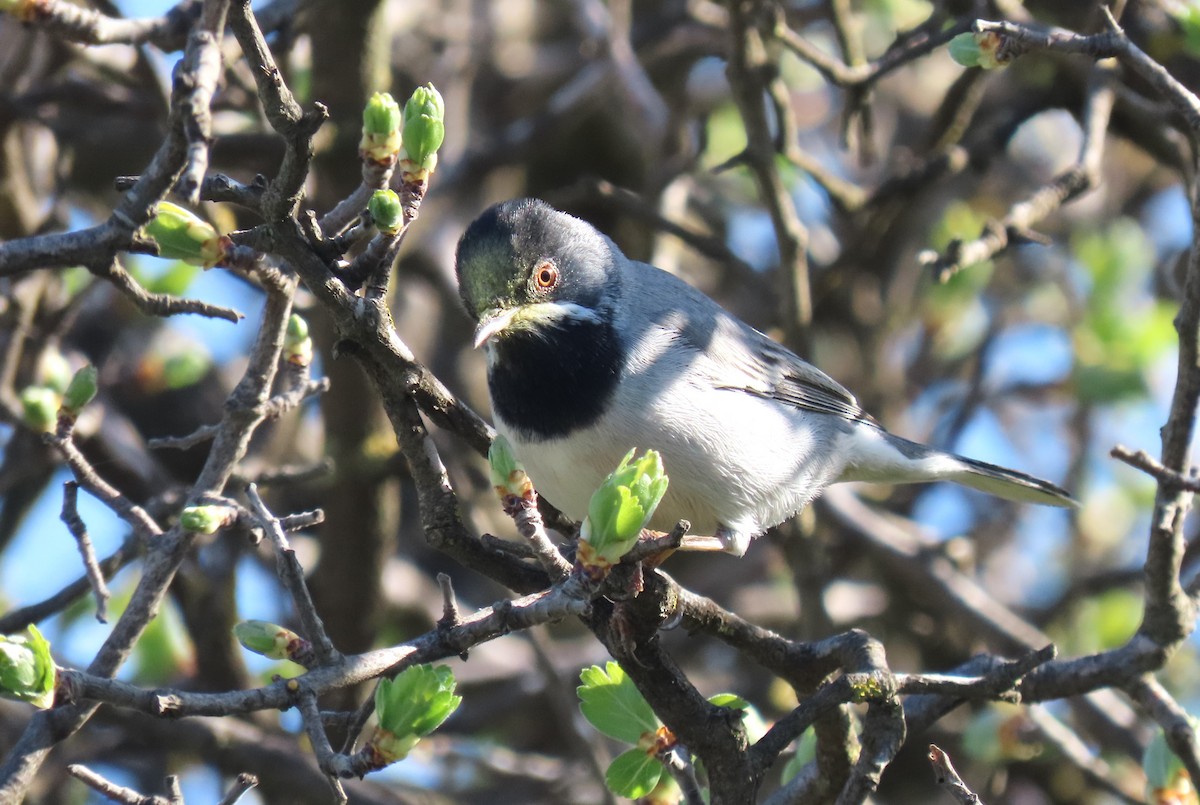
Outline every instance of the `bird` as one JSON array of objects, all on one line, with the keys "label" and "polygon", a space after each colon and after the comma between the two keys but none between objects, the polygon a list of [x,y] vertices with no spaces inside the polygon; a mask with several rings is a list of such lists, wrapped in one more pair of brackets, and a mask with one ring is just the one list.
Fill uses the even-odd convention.
[{"label": "bird", "polygon": [[1006,499],[1065,507],[1076,505],[1068,493],[1057,485],[1020,472],[946,452],[893,435],[863,410],[854,396],[839,383],[681,279],[661,269],[626,257],[613,241],[586,222],[537,199],[516,199],[493,205],[467,226],[456,248],[455,267],[462,302],[475,323],[474,345],[485,350],[488,387],[496,430],[506,438],[540,494],[568,517],[583,520],[591,495],[631,448],[657,450],[670,481],[648,527],[667,532],[681,519],[692,524],[681,548],[744,555],[753,538],[801,511],[830,484],[849,481],[896,483],[951,481]]}]

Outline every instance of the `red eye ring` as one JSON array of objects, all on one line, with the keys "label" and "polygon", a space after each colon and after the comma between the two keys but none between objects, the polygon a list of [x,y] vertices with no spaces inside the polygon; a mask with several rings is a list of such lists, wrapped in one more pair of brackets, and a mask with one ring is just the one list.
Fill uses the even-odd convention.
[{"label": "red eye ring", "polygon": [[534,281],[538,290],[543,291],[549,291],[556,287],[559,281],[560,273],[558,269],[553,262],[547,260],[542,262],[535,268],[534,275]]}]

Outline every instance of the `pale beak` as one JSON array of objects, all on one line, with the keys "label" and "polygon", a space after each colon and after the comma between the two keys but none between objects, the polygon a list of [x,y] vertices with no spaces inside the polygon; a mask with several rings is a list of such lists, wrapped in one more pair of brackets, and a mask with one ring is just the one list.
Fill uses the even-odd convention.
[{"label": "pale beak", "polygon": [[520,308],[509,308],[507,309],[492,309],[487,311],[482,315],[475,331],[474,347],[478,348],[485,344],[489,339],[509,326]]}]

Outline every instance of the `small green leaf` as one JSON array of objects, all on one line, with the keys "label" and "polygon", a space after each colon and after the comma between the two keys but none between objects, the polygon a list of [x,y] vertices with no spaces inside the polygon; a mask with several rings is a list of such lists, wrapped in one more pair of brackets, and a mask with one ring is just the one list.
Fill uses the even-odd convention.
[{"label": "small green leaf", "polygon": [[657,785],[664,770],[661,761],[639,749],[632,749],[623,753],[613,760],[605,774],[605,782],[610,791],[619,796],[636,800],[649,794]]},{"label": "small green leaf", "polygon": [[50,645],[32,623],[24,635],[0,636],[0,696],[31,703],[42,710],[53,706],[57,674],[57,670],[50,652]]},{"label": "small green leaf", "polygon": [[608,737],[634,745],[647,733],[653,733],[662,725],[649,705],[618,663],[610,660],[603,669],[598,666],[592,666],[581,671],[580,678],[582,683],[577,689],[581,711],[590,724]]},{"label": "small green leaf", "polygon": [[440,726],[461,704],[462,698],[455,694],[455,679],[450,667],[444,666],[417,665],[406,669],[391,680],[381,680],[375,694],[376,716],[379,727],[371,740],[380,754],[390,763],[404,758],[420,738]]},{"label": "small green leaf", "polygon": [[741,711],[743,724],[749,742],[753,744],[759,740],[767,731],[767,724],[757,709],[745,699],[735,694],[727,692],[708,697],[711,704]]}]

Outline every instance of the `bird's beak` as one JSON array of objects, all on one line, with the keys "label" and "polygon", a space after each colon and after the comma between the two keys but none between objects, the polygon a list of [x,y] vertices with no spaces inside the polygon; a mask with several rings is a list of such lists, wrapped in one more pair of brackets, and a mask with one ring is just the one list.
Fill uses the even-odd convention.
[{"label": "bird's beak", "polygon": [[487,311],[482,315],[475,331],[474,347],[478,348],[485,344],[489,339],[509,326],[518,313],[519,308],[510,308],[506,309],[492,309]]}]

